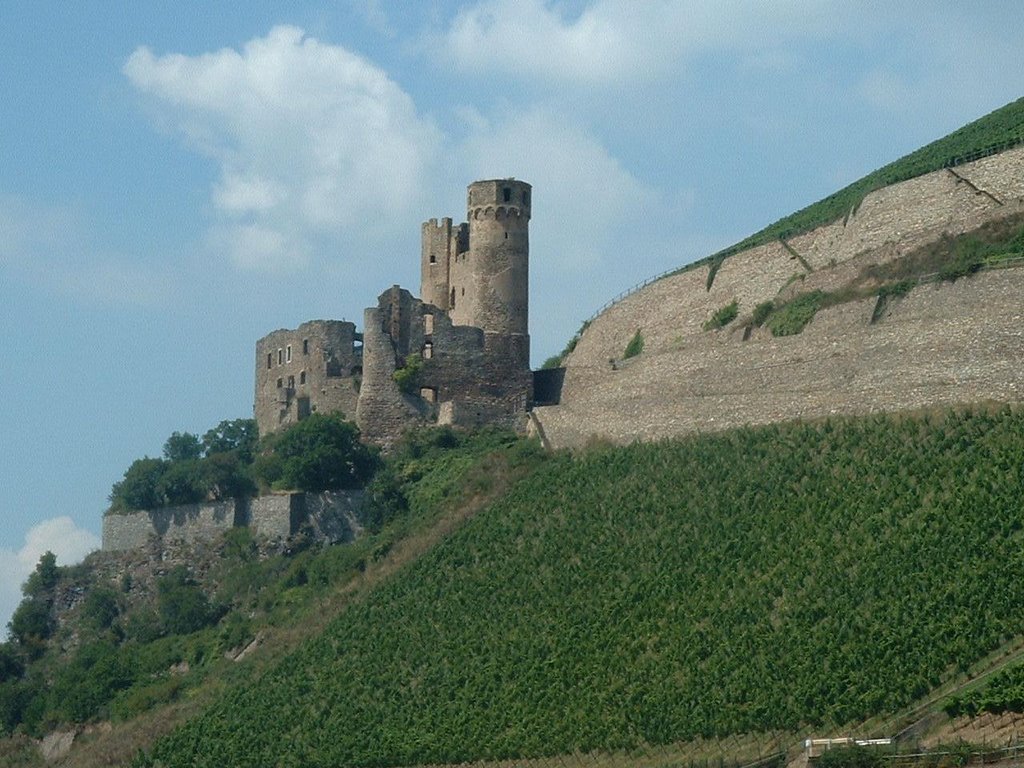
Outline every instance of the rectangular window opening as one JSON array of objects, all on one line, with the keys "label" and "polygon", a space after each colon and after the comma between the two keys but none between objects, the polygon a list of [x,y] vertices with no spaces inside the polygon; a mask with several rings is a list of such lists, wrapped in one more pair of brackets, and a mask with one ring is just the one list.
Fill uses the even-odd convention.
[{"label": "rectangular window opening", "polygon": [[279,348],[277,351],[277,364],[279,365],[283,364],[283,350]]},{"label": "rectangular window opening", "polygon": [[290,344],[286,346],[286,362],[290,363],[292,360],[292,348]]},{"label": "rectangular window opening", "polygon": [[300,374],[299,381],[300,385],[305,385],[306,383],[306,371],[301,371]]},{"label": "rectangular window opening", "polygon": [[288,378],[288,388],[290,389],[294,389],[295,385],[295,379],[294,375],[289,375]]},{"label": "rectangular window opening", "polygon": [[425,343],[422,351],[422,355],[423,359],[432,359],[432,343],[428,342]]},{"label": "rectangular window opening", "polygon": [[511,189],[506,186],[503,190],[503,202],[511,202]]},{"label": "rectangular window opening", "polygon": [[433,314],[424,315],[424,333],[429,335],[433,333],[434,329],[434,318]]},{"label": "rectangular window opening", "polygon": [[309,354],[309,340],[304,338],[303,343],[303,352],[304,356]]},{"label": "rectangular window opening", "polygon": [[272,354],[268,352],[267,357],[266,363],[267,365],[267,369],[270,369],[272,366]]},{"label": "rectangular window opening", "polygon": [[279,377],[276,383],[278,389],[283,388],[283,379]]}]

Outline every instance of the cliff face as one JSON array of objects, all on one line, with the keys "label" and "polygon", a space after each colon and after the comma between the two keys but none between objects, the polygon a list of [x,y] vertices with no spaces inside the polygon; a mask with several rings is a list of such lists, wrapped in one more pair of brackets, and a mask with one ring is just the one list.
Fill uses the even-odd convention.
[{"label": "cliff face", "polygon": [[[874,192],[848,218],[787,241],[758,247],[727,258],[710,281],[708,265],[661,280],[629,296],[594,319],[568,360],[561,404],[534,410],[553,446],[576,446],[595,436],[623,442],[800,418],[900,410],[986,400],[1015,403],[1024,397],[1024,371],[1019,364],[1022,353],[1024,268],[991,270],[951,283],[923,283],[878,313],[874,296],[821,310],[800,335],[777,338],[762,327],[746,334],[743,323],[757,304],[815,290],[834,291],[857,280],[871,266],[890,264],[931,243],[1024,215],[1024,149],[1018,149],[949,170],[940,171]],[[712,314],[736,300],[740,318],[720,331],[703,330]],[[644,338],[644,353],[622,361],[625,348],[638,329]]]}]

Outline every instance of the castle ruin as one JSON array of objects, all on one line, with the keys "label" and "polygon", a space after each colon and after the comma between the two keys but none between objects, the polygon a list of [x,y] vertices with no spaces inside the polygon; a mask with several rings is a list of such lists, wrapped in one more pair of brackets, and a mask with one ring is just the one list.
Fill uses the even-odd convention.
[{"label": "castle ruin", "polygon": [[409,427],[434,423],[473,428],[492,423],[522,429],[532,398],[528,320],[528,226],[531,215],[531,185],[514,179],[475,181],[467,189],[467,222],[455,226],[449,217],[422,223],[421,299],[396,285],[379,295],[376,306],[365,309],[363,334],[358,333],[353,323],[330,320],[309,321],[292,330],[277,330],[256,342],[254,414],[260,434],[267,434],[316,413],[338,413],[355,420],[366,439],[388,448]]}]

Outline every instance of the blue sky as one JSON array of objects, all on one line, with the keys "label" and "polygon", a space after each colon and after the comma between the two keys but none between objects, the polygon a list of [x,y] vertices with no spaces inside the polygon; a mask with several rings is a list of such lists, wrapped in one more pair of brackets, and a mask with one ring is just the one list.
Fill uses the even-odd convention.
[{"label": "blue sky", "polygon": [[535,185],[531,253],[531,327],[535,363],[558,351],[585,318],[612,296],[645,278],[704,256],[1024,93],[1019,42],[1024,6],[1012,0],[903,4],[822,0],[564,0],[476,0],[472,2],[186,2],[57,2],[10,0],[0,6],[0,313],[7,352],[0,357],[6,412],[0,447],[0,619],[6,620],[26,574],[46,547],[70,563],[96,544],[108,489],[135,457],[158,454],[172,430],[204,431],[222,419],[251,415],[254,342],[269,331],[319,317],[361,320],[363,307],[394,282],[418,291],[419,223],[432,216],[464,217],[464,186],[472,179],[515,176]]}]

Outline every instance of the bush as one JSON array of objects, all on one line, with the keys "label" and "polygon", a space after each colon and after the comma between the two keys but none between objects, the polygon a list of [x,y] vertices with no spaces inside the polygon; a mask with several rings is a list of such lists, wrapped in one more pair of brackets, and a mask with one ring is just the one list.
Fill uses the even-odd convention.
[{"label": "bush", "polygon": [[162,459],[144,457],[133,462],[126,471],[122,480],[115,483],[110,494],[111,511],[126,511],[152,509],[164,505],[164,500],[158,488],[161,480],[169,467],[169,463]]},{"label": "bush", "polygon": [[882,755],[878,750],[854,746],[828,749],[815,762],[816,768],[877,768],[882,765]]},{"label": "bush", "polygon": [[158,582],[158,609],[162,625],[166,632],[173,634],[189,634],[210,625],[216,619],[206,596],[184,567],[179,566]]},{"label": "bush", "polygon": [[96,631],[101,631],[110,627],[119,614],[118,602],[116,593],[108,588],[98,588],[91,591],[84,602],[81,617],[84,625]]},{"label": "bush", "polygon": [[779,337],[799,334],[813,318],[820,307],[825,295],[820,291],[813,292],[801,295],[783,305],[773,313],[768,321],[768,326],[774,336]]},{"label": "bush", "polygon": [[404,367],[397,370],[393,373],[392,377],[402,392],[406,394],[413,394],[416,390],[419,380],[419,375],[423,365],[421,356],[416,354],[410,354],[406,359]]},{"label": "bush", "polygon": [[733,300],[732,302],[722,307],[715,312],[709,320],[704,323],[703,327],[704,331],[720,329],[734,320],[738,315],[738,300]]},{"label": "bush", "polygon": [[70,664],[60,671],[54,681],[51,693],[52,706],[58,716],[70,722],[84,722],[96,716],[102,707],[111,701],[116,693],[131,686],[135,678],[134,659],[132,655],[108,642],[98,642],[81,647]]},{"label": "bush", "polygon": [[208,494],[201,462],[195,458],[171,462],[156,484],[156,494],[161,504],[172,505],[180,505],[195,504],[204,500]]},{"label": "bush", "polygon": [[8,625],[11,636],[20,645],[26,647],[35,646],[49,637],[52,633],[53,627],[48,604],[38,599],[27,598],[19,604]]},{"label": "bush", "polygon": [[771,299],[755,306],[752,315],[752,322],[759,327],[763,325],[773,312],[775,308],[774,302]]},{"label": "bush", "polygon": [[623,358],[628,359],[638,355],[644,350],[644,340],[640,329],[638,329],[624,350]]}]

